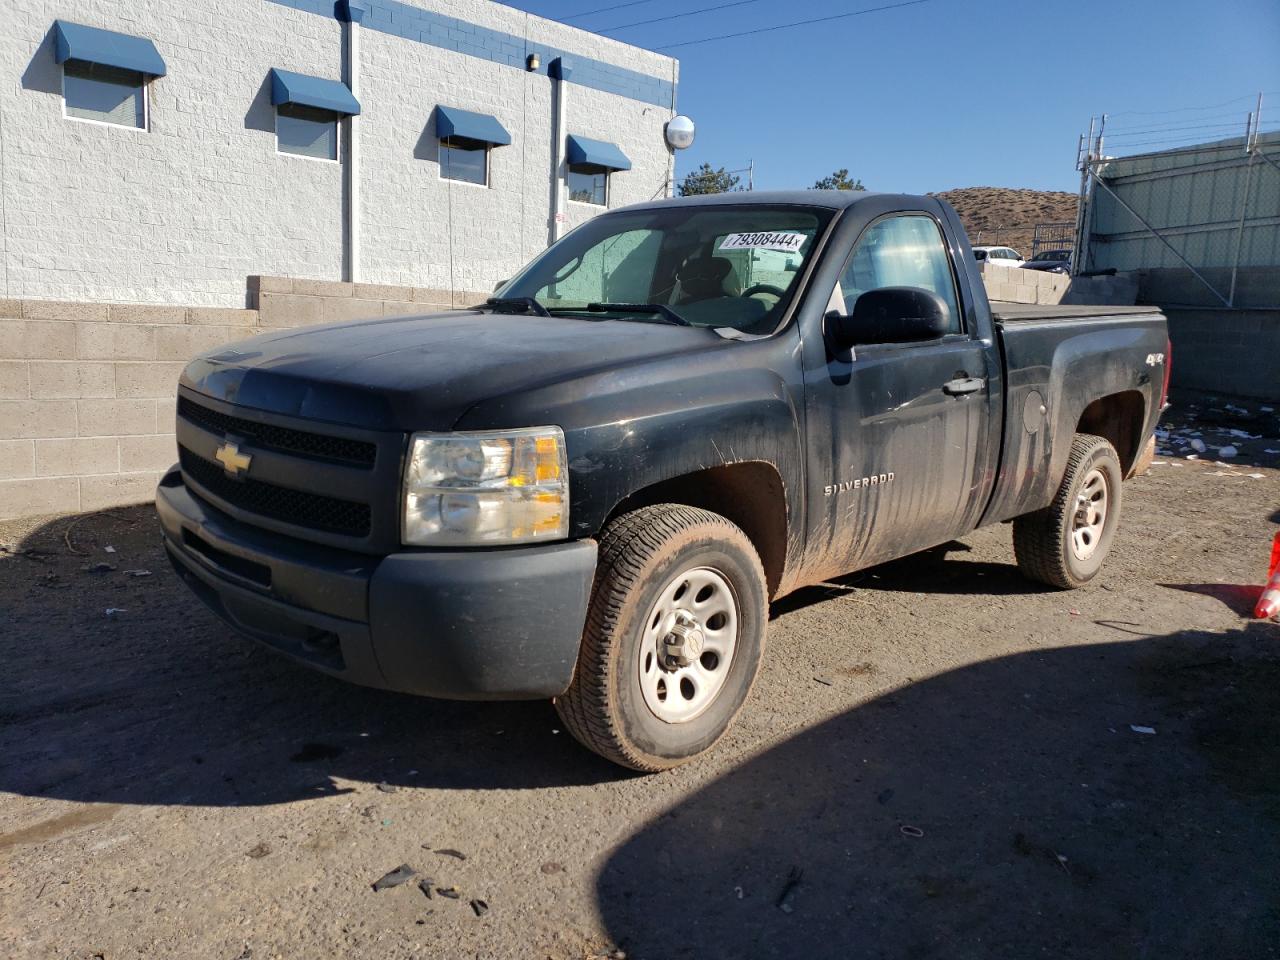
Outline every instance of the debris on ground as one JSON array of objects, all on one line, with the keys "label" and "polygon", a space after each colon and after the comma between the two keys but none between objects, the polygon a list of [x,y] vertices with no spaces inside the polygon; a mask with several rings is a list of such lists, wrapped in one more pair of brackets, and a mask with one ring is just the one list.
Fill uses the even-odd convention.
[{"label": "debris on ground", "polygon": [[899,828],[902,835],[912,838],[923,838],[925,835],[923,829],[916,826],[903,824]]},{"label": "debris on ground", "polygon": [[153,576],[152,571],[145,569],[124,570],[124,576],[135,578],[143,578]]},{"label": "debris on ground", "polygon": [[819,675],[813,677],[814,681],[825,686],[834,686],[834,681],[830,677]]},{"label": "debris on ground", "polygon": [[397,787],[386,782],[381,782],[376,785],[376,789],[381,792],[390,794],[396,792],[398,788]]},{"label": "debris on ground", "polygon": [[129,611],[125,608],[107,607],[104,614],[108,617],[113,617],[119,614],[128,612]]},{"label": "debris on ground", "polygon": [[1149,735],[1155,735],[1157,731],[1153,727],[1141,725],[1130,724],[1130,730],[1138,734]]},{"label": "debris on ground", "polygon": [[539,869],[545,875],[553,875],[564,871],[564,866],[557,862],[549,862],[542,863]]},{"label": "debris on ground", "polygon": [[109,554],[113,554],[117,552],[115,547],[111,545],[104,546],[104,552]]},{"label": "debris on ground", "polygon": [[384,875],[372,884],[372,889],[376,892],[401,885],[416,875],[416,871],[407,864],[403,864]]},{"label": "debris on ground", "polygon": [[87,565],[81,567],[81,571],[86,573],[99,574],[113,572],[118,568],[115,565],[103,562]]},{"label": "debris on ground", "polygon": [[473,899],[469,902],[471,907],[477,917],[482,917],[489,909],[487,902],[481,899]]},{"label": "debris on ground", "polygon": [[418,886],[421,892],[429,899],[433,899],[432,888],[432,884],[435,882],[430,878],[424,878],[418,881]]},{"label": "debris on ground", "polygon": [[1225,402],[1215,396],[1180,390],[1156,431],[1157,454],[1162,457],[1174,457],[1193,461],[1210,452],[1220,459],[1245,459],[1259,466],[1280,466],[1280,443],[1280,417],[1273,406],[1257,405],[1252,401],[1240,400]]},{"label": "debris on ground", "polygon": [[247,851],[247,856],[253,859],[261,859],[272,853],[272,848],[270,844],[266,842],[260,842]]},{"label": "debris on ground", "polygon": [[454,858],[464,862],[467,858],[466,855],[456,849],[446,848],[435,850],[436,853]]},{"label": "debris on ground", "polygon": [[437,886],[435,889],[436,894],[449,899],[459,899],[461,895],[456,886],[451,886],[447,888]]}]

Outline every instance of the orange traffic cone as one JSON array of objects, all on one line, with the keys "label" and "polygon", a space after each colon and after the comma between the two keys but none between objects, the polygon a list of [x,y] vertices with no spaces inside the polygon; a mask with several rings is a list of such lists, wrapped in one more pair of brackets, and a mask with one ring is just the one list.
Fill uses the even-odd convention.
[{"label": "orange traffic cone", "polygon": [[1254,612],[1255,618],[1266,619],[1280,615],[1280,532],[1277,532],[1274,542],[1269,570],[1269,580],[1259,600]]}]

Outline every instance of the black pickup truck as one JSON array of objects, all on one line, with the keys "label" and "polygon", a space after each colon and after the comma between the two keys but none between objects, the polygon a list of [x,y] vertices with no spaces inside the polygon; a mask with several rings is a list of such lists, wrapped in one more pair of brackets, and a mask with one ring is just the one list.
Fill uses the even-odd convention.
[{"label": "black pickup truck", "polygon": [[761,661],[770,601],[798,588],[934,546],[988,524],[1011,520],[1018,564],[1028,576],[1059,588],[1080,587],[1096,577],[1119,523],[1123,479],[1137,470],[1164,403],[1170,365],[1166,323],[1154,308],[991,306],[955,211],[934,197],[808,191],[725,195],[655,202],[607,212],[562,238],[477,308],[431,316],[388,318],[275,332],[215,350],[192,361],[181,378],[176,419],[180,463],[161,480],[157,501],[169,557],[189,587],[234,629],[329,674],[377,687],[443,698],[553,698],[567,728],[587,747],[631,768],[653,772],[688,760],[716,744],[745,702]]}]

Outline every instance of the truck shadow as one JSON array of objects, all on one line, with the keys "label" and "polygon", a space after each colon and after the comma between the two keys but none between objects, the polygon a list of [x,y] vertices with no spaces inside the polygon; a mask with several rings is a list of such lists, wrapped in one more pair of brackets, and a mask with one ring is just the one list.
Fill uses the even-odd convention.
[{"label": "truck shadow", "polygon": [[952,541],[920,553],[799,590],[775,602],[771,607],[771,619],[796,610],[837,597],[853,593],[872,595],[878,592],[896,592],[917,593],[933,596],[982,594],[987,595],[1016,595],[1052,592],[1050,588],[1026,579],[1014,564],[952,559],[951,555],[967,553],[973,549],[961,541]]},{"label": "truck shadow", "polygon": [[[0,657],[6,666],[6,683],[0,686],[0,791],[80,801],[148,804],[265,805],[346,792],[343,780],[450,789],[526,788],[599,783],[630,775],[580,748],[561,728],[551,704],[440,702],[357,687],[307,670],[233,635],[187,593],[167,563],[153,509],[146,505],[56,519],[36,528],[0,553]],[[951,544],[925,555],[862,574],[876,589],[940,592],[1016,591],[1031,589],[1010,566],[944,561]],[[827,599],[838,583],[785,599],[778,612]]]},{"label": "truck shadow", "polygon": [[629,837],[605,863],[597,877],[597,903],[613,941],[633,957],[1008,958],[1273,956],[1280,929],[1280,661],[1277,627],[1256,624],[1229,634],[1184,632],[1154,639],[1040,650],[969,665],[882,695],[784,741],[709,784]]},{"label": "truck shadow", "polygon": [[561,727],[549,702],[483,704],[437,701],[361,688],[312,672],[231,633],[188,593],[166,561],[153,508],[146,505],[64,518],[45,523],[0,553],[0,661],[6,665],[0,691],[0,791],[78,801],[148,804],[263,805],[346,792],[342,780],[451,789],[532,788],[617,780],[621,771],[581,749]]}]

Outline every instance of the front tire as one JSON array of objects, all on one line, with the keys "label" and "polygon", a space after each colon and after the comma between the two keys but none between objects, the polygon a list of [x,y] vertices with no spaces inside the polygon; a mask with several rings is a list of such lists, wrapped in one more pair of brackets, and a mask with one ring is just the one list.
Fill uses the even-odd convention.
[{"label": "front tire", "polygon": [[1097,576],[1109,551],[1120,517],[1123,472],[1116,451],[1105,438],[1078,433],[1073,439],[1066,471],[1054,501],[1044,509],[1016,518],[1013,525],[1014,550],[1017,564],[1026,577],[1063,589],[1075,589],[1086,585]]},{"label": "front tire", "polygon": [[682,764],[711,749],[728,730],[747,699],[759,669],[767,624],[767,587],[761,563],[749,539],[735,524],[709,511],[676,504],[659,504],[630,512],[610,523],[601,537],[598,568],[574,681],[554,704],[567,729],[585,746],[619,765],[650,773]]}]

